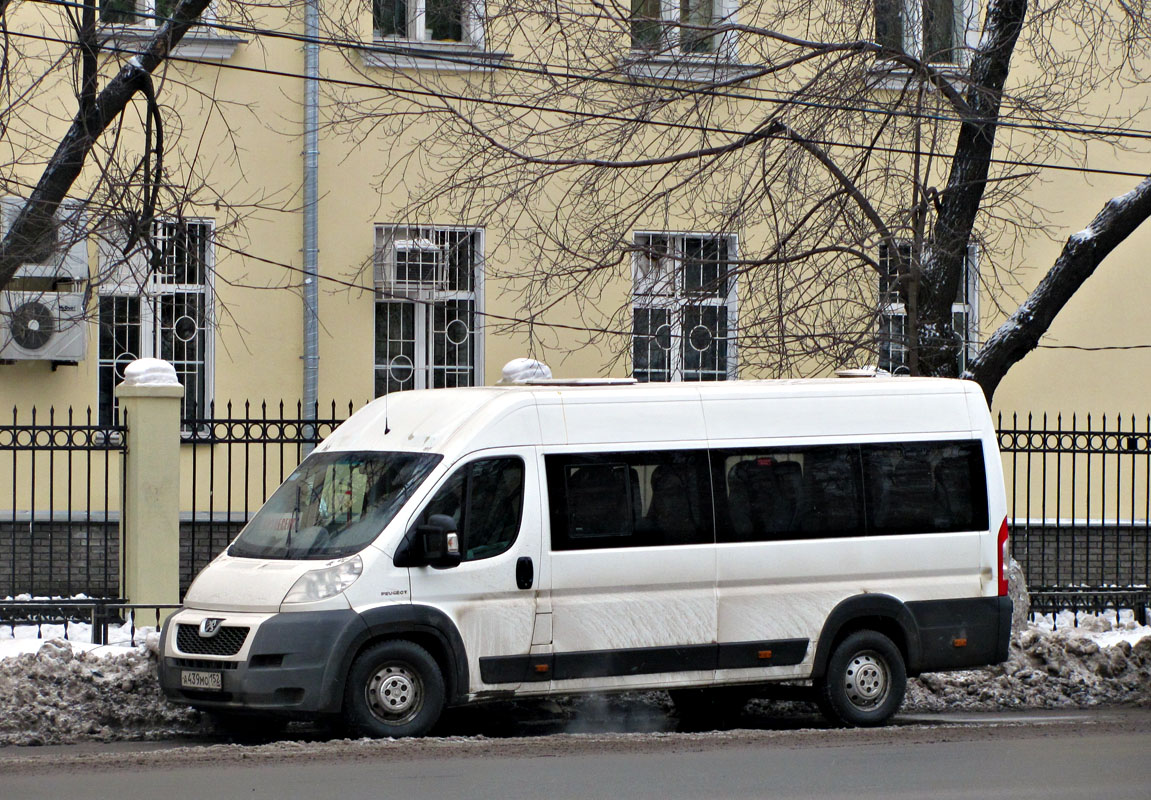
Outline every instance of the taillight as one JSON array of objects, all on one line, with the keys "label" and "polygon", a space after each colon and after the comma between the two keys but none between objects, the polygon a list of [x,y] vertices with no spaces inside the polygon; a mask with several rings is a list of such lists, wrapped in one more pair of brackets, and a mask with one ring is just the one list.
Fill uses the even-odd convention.
[{"label": "taillight", "polygon": [[1008,565],[1010,561],[1009,548],[1009,537],[1007,519],[1005,518],[1001,526],[997,539],[998,565],[998,592],[999,596],[1008,596]]}]

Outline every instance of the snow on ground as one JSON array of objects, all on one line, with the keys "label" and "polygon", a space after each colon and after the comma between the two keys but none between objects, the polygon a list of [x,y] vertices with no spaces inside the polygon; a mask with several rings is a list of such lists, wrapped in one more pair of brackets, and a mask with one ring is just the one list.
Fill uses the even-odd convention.
[{"label": "snow on ground", "polygon": [[[110,630],[111,645],[91,645],[87,625],[71,624],[65,641],[62,626],[0,627],[0,746],[164,738],[176,734],[203,733],[207,722],[195,711],[166,703],[156,683],[157,634],[152,630],[123,627]],[[978,710],[1079,707],[1118,704],[1151,705],[1151,627],[1138,625],[1129,617],[1080,616],[1077,627],[1069,612],[1057,619],[1045,618],[1033,623],[1013,639],[1009,661],[986,669],[925,675],[909,682],[904,711]]]},{"label": "snow on ground", "polygon": [[1007,662],[978,670],[943,673],[929,673],[909,682],[905,709],[927,711],[1086,707],[1100,705],[1127,704],[1151,705],[1151,627],[1136,624],[1127,613],[1120,618],[1081,614],[1077,628],[1070,612],[1062,612],[1056,626],[1048,615],[1013,637]]}]

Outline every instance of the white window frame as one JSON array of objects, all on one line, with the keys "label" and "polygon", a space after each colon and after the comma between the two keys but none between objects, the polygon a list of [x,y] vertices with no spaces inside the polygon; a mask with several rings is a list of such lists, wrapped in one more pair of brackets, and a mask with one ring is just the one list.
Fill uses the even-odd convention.
[{"label": "white window frame", "polygon": [[[681,35],[682,9],[680,0],[658,0],[660,8],[660,20],[663,26],[661,30],[661,41],[650,47],[636,41],[631,35],[629,25],[629,45],[633,54],[649,54],[657,58],[696,59],[712,59],[721,58],[735,62],[737,55],[735,30],[727,30],[715,35],[715,47],[705,51],[683,52],[680,47]],[[718,28],[721,24],[734,23],[738,5],[737,0],[712,0],[712,24]]]},{"label": "white window frame", "polygon": [[486,44],[487,15],[484,0],[465,0],[462,24],[464,41],[430,39],[422,22],[426,7],[426,0],[410,0],[409,29],[416,35],[406,37],[382,35],[375,25],[374,6],[369,6],[368,22],[372,43],[376,46],[361,49],[361,57],[365,67],[396,69],[433,70],[444,72],[466,72],[490,70],[497,64],[510,58],[510,53],[487,51]]},{"label": "white window frame", "polygon": [[462,40],[438,40],[430,37],[430,31],[424,23],[428,0],[408,0],[407,24],[409,36],[382,35],[375,25],[374,15],[372,27],[373,40],[377,42],[416,42],[448,47],[461,46],[477,49],[483,49],[484,39],[484,12],[481,0],[461,0],[462,16],[460,22],[463,35]]},{"label": "white window frame", "polygon": [[[151,270],[146,252],[140,248],[125,259],[113,244],[122,234],[113,235],[101,247],[101,274],[104,278],[97,289],[98,298],[121,297],[138,300],[138,335],[139,353],[118,353],[109,359],[101,354],[104,332],[104,320],[99,321],[97,372],[102,381],[106,370],[113,370],[116,381],[123,379],[122,368],[136,358],[163,357],[162,306],[165,298],[180,295],[197,295],[202,297],[203,317],[195,330],[195,337],[200,339],[202,356],[194,362],[175,361],[178,379],[185,385],[186,394],[181,403],[181,415],[186,418],[189,399],[199,405],[198,416],[208,416],[214,394],[214,277],[215,271],[214,220],[207,218],[186,218],[181,220],[161,219],[153,223],[157,239],[163,239],[174,225],[204,226],[206,239],[202,283],[178,283],[165,281],[163,273]],[[188,365],[202,365],[203,377],[199,392],[187,385]],[[101,404],[100,413],[103,420],[110,412],[114,420],[118,414],[118,403],[113,399],[110,409]],[[113,268],[115,261],[123,262]]]},{"label": "white window frame", "polygon": [[[963,67],[968,63],[971,51],[978,44],[978,0],[952,0],[953,32],[952,52],[954,59],[931,62],[942,67],[948,66]],[[899,4],[901,11],[902,48],[907,54],[920,60],[924,57],[923,0],[890,0],[894,4]],[[877,3],[873,0],[873,13],[877,13]]]},{"label": "white window frame", "polygon": [[[693,293],[685,289],[686,243],[693,239],[726,241],[728,265],[738,260],[738,238],[734,235],[691,232],[639,231],[634,233],[632,317],[638,312],[667,311],[669,321],[654,332],[642,335],[636,331],[637,321],[633,321],[632,346],[632,374],[640,380],[651,380],[650,376],[642,376],[634,364],[638,347],[658,347],[668,353],[667,380],[678,381],[686,379],[685,348],[689,346],[692,332],[685,330],[685,312],[695,308],[715,307],[726,310],[726,347],[724,353],[726,363],[724,372],[700,369],[697,373],[713,372],[712,380],[733,380],[738,377],[737,350],[738,308],[737,277],[729,266],[723,291],[714,294]],[[666,241],[666,256],[652,259],[651,252],[661,246],[660,240]],[[664,338],[667,344],[661,344],[659,331],[666,327]]]},{"label": "white window frame", "polygon": [[[907,374],[908,352],[905,305],[900,299],[894,271],[895,265],[886,245],[880,244],[878,259],[881,271],[878,283],[877,367],[893,374]],[[979,270],[978,247],[969,245],[959,297],[952,305],[953,324],[960,314],[964,320],[962,330],[955,328],[963,337],[959,368],[961,373],[981,347],[979,311]],[[912,247],[910,242],[900,242],[898,246],[905,259],[910,259]]]},{"label": "white window frame", "polygon": [[[111,43],[121,50],[128,51],[146,44],[162,21],[157,18],[157,0],[132,0],[135,19],[131,21],[107,21],[100,17],[102,43]],[[191,27],[176,48],[173,54],[186,58],[216,60],[225,60],[231,57],[239,45],[247,42],[243,38],[215,29],[209,25]],[[218,20],[213,6],[208,6],[201,15],[203,23],[212,23]],[[173,9],[177,1],[173,0]]]},{"label": "white window frame", "polygon": [[[434,329],[437,308],[453,302],[471,303],[472,325],[468,331],[472,364],[467,368],[468,385],[482,385],[483,378],[485,326],[483,313],[484,281],[484,230],[480,228],[436,225],[420,226],[376,224],[374,250],[376,297],[374,303],[377,333],[388,304],[400,304],[411,310],[413,325],[410,337],[391,337],[386,331],[381,354],[381,338],[373,338],[373,374],[376,379],[384,378],[384,388],[378,395],[400,390],[434,388],[436,372],[460,374],[459,365],[435,363],[436,335],[441,333],[452,344],[461,344],[463,339],[453,343],[447,330],[441,332]],[[429,242],[444,249],[435,269],[435,277],[422,286],[412,282],[394,281],[394,263],[405,251],[427,254]],[[450,287],[450,267],[447,241],[452,235],[473,236],[472,289]],[[399,345],[411,341],[411,356],[403,353],[388,356],[390,341]],[[386,378],[390,376],[396,383],[407,384],[389,391]],[[401,378],[410,369],[410,379]],[[444,343],[443,348],[446,354],[449,344]]]}]

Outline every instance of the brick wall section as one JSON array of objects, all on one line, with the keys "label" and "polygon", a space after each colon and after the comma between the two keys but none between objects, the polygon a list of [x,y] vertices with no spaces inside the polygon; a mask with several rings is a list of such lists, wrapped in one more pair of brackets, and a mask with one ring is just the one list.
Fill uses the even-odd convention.
[{"label": "brick wall section", "polygon": [[[81,593],[95,597],[116,597],[119,583],[119,540],[116,522],[79,522],[0,522],[0,597],[26,592],[38,596],[69,596]],[[1044,526],[1019,526],[1012,530],[1012,553],[1023,567],[1029,587],[1080,586],[1151,586],[1151,531],[1147,527],[1113,526],[1096,528]],[[180,579],[181,595],[186,591],[196,573],[227,546],[244,524],[239,521],[200,521],[193,525],[185,520],[180,527]]]},{"label": "brick wall section", "polygon": [[1084,585],[1094,587],[1118,586],[1122,587],[1151,585],[1151,531],[1145,526],[1113,526],[1094,528],[1079,526],[1032,525],[1015,527],[1011,532],[1013,555],[1024,569],[1029,587],[1060,587]]},{"label": "brick wall section", "polygon": [[[68,597],[81,593],[93,597],[118,597],[120,556],[118,524],[114,522],[0,522],[0,598],[25,593],[35,596]],[[227,546],[243,526],[241,522],[182,522],[180,528],[180,577],[181,595],[185,592],[198,571]]]}]

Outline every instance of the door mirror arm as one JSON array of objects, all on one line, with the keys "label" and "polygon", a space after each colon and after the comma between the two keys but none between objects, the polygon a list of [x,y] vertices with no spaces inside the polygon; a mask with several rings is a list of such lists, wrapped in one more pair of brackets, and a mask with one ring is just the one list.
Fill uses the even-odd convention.
[{"label": "door mirror arm", "polygon": [[425,523],[417,525],[408,530],[396,551],[393,562],[396,567],[415,567],[430,566],[438,568],[451,568],[459,565],[462,561],[456,524],[452,517],[442,514],[432,514]]}]

